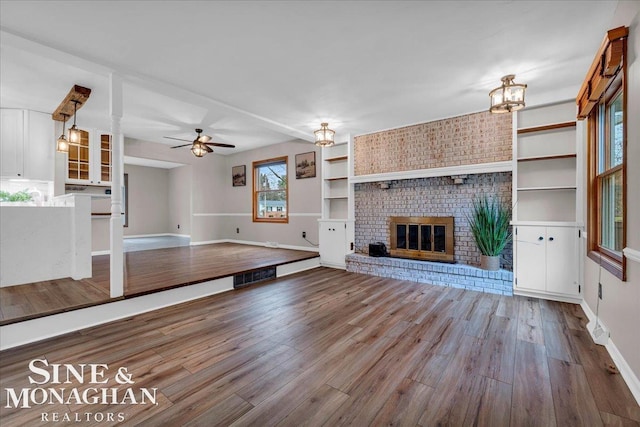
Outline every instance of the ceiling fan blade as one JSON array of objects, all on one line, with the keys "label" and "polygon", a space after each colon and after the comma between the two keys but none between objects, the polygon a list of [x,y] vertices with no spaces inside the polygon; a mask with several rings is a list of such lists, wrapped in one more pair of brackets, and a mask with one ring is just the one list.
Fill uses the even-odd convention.
[{"label": "ceiling fan blade", "polygon": [[193,144],[191,143],[187,144],[185,144],[177,146],[174,146],[170,147],[171,149],[184,147],[189,146],[190,146]]},{"label": "ceiling fan blade", "polygon": [[208,154],[209,153],[211,153],[215,151],[206,145],[203,146],[207,149]]},{"label": "ceiling fan blade", "polygon": [[192,141],[190,140],[179,138],[171,137],[167,136],[164,136],[164,138],[169,139],[181,141],[190,142]]},{"label": "ceiling fan blade", "polygon": [[205,142],[204,144],[218,147],[231,148],[235,148],[235,145],[230,144],[218,143]]}]

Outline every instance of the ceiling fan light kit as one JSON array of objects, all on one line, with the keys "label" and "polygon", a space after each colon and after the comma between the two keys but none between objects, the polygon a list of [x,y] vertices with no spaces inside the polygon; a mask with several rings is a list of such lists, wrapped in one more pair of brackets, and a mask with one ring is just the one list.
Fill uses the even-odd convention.
[{"label": "ceiling fan light kit", "polygon": [[491,103],[490,108],[490,113],[507,113],[520,110],[525,107],[525,91],[528,85],[524,84],[514,83],[515,75],[512,74],[501,77],[502,85],[492,90],[489,95]]},{"label": "ceiling fan light kit", "polygon": [[328,123],[324,122],[326,123],[321,123],[321,128],[315,131],[314,130],[315,140],[315,145],[322,147],[328,147],[334,145],[334,139],[335,131],[328,128]]},{"label": "ceiling fan light kit", "polygon": [[194,142],[191,149],[192,153],[197,157],[202,157],[207,154],[207,146],[200,142]]},{"label": "ceiling fan light kit", "polygon": [[[188,144],[184,144],[170,147],[172,149],[184,147],[191,146],[191,152],[197,157],[204,157],[208,153],[212,153],[213,151],[210,146],[222,147],[227,148],[235,148],[235,145],[229,144],[210,142],[212,138],[211,136],[202,134],[203,130],[198,128],[194,130],[197,134],[196,138]],[[170,139],[182,141],[190,141],[184,139],[164,136],[166,139]]]}]

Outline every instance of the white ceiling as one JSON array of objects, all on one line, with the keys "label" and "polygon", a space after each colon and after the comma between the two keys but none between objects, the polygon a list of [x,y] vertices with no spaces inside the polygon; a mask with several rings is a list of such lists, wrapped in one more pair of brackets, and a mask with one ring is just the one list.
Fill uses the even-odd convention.
[{"label": "white ceiling", "polygon": [[236,144],[237,149],[216,149],[221,155],[285,141],[312,140],[312,133],[322,121],[328,121],[340,140],[350,133],[355,135],[485,110],[490,89],[499,85],[502,75],[515,73],[517,82],[528,83],[527,103],[533,105],[574,98],[616,10],[617,1],[245,1],[241,2],[187,1],[0,1],[0,106],[52,112],[75,83],[92,89],[91,97],[78,114],[78,125],[109,129],[109,76],[113,71],[124,78],[124,103],[123,132],[127,137],[175,145],[167,136],[193,139],[195,127],[201,127],[217,142]]}]

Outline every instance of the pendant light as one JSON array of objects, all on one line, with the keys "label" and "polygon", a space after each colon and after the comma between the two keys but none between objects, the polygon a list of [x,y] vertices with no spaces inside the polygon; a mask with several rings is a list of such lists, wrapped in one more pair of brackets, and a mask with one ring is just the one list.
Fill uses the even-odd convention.
[{"label": "pendant light", "polygon": [[56,142],[56,151],[59,152],[64,153],[68,153],[69,151],[69,142],[65,134],[65,127],[67,119],[69,116],[66,114],[62,114],[63,118],[63,128],[62,133]]},{"label": "pendant light", "polygon": [[528,85],[514,83],[515,75],[507,75],[501,78],[502,84],[500,87],[493,89],[489,94],[491,102],[490,111],[492,113],[506,113],[520,110],[525,107],[525,90]]},{"label": "pendant light", "polygon": [[69,130],[69,142],[72,143],[79,143],[81,139],[81,133],[80,129],[77,128],[76,124],[77,108],[77,104],[82,102],[75,100],[71,100],[74,104],[74,122],[72,126]]},{"label": "pendant light", "polygon": [[334,145],[334,139],[335,131],[328,128],[328,123],[321,123],[321,129],[314,131],[315,137],[315,145],[322,147],[328,147]]}]

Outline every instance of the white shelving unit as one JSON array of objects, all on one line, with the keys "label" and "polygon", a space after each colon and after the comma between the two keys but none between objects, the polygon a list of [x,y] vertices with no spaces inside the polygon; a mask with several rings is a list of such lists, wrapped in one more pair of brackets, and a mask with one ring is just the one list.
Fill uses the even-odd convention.
[{"label": "white shelving unit", "polygon": [[562,103],[526,109],[514,114],[513,177],[514,274],[514,293],[564,301],[579,302],[581,290],[579,285],[578,252],[579,227],[577,222],[578,190],[578,169],[581,162],[577,148],[576,125],[576,109],[574,100]]},{"label": "white shelving unit", "polygon": [[347,219],[348,215],[348,202],[349,193],[348,176],[348,144],[341,144],[330,147],[323,148],[323,219]]},{"label": "white shelving unit", "polygon": [[319,233],[320,255],[322,265],[337,268],[346,268],[345,255],[353,251],[353,230],[354,222],[352,218],[352,186],[349,182],[349,178],[352,173],[352,160],[350,160],[350,146],[348,142],[322,149],[322,217],[319,221]]}]

